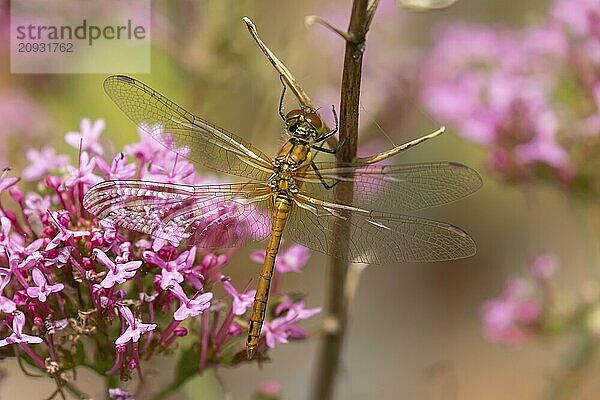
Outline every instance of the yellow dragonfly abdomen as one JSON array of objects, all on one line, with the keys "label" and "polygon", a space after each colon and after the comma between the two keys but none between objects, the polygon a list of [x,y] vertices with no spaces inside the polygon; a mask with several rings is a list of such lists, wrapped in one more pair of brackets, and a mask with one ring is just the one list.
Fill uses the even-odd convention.
[{"label": "yellow dragonfly abdomen", "polygon": [[273,221],[270,235],[266,250],[266,254],[259,278],[251,316],[250,319],[247,339],[246,344],[247,355],[250,360],[253,357],[259,342],[263,322],[265,318],[269,293],[270,284],[282,236],[288,217],[290,211],[293,204],[290,198],[283,196],[275,197],[274,206]]}]

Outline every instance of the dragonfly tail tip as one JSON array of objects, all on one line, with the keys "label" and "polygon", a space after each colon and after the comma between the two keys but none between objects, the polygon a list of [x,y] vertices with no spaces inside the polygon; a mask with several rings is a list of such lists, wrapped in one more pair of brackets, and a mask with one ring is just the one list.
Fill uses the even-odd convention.
[{"label": "dragonfly tail tip", "polygon": [[247,355],[247,359],[249,360],[253,359],[254,356],[256,351],[256,346],[248,346],[246,347]]}]

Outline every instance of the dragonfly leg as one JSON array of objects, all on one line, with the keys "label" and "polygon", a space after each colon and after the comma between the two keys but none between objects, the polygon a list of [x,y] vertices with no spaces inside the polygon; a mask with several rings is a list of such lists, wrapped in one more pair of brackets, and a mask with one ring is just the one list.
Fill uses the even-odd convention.
[{"label": "dragonfly leg", "polygon": [[359,158],[354,161],[362,164],[371,164],[379,162],[391,157],[399,153],[417,145],[425,141],[436,137],[445,132],[445,127],[443,126],[437,130],[431,133],[403,144],[395,147],[387,151],[382,152],[368,157]]},{"label": "dragonfly leg", "polygon": [[283,121],[285,121],[286,120],[285,115],[283,103],[284,103],[284,98],[286,90],[286,85],[284,81],[283,75],[280,75],[280,79],[283,87],[282,90],[280,98],[279,106],[278,110],[279,114]]},{"label": "dragonfly leg", "polygon": [[341,140],[343,141],[339,142],[335,149],[330,149],[319,146],[313,146],[313,149],[323,152],[331,154],[334,154],[338,152],[345,144],[347,140],[347,136],[346,136]]},{"label": "dragonfly leg", "polygon": [[321,174],[318,168],[314,162],[314,161],[311,160],[310,164],[313,169],[321,182],[326,189],[328,190],[334,187],[340,181],[337,181],[331,185],[327,183]]},{"label": "dragonfly leg", "polygon": [[317,139],[316,143],[321,143],[338,132],[339,128],[339,126],[337,114],[335,110],[335,106],[332,106],[332,112],[334,119],[335,123],[335,127],[325,134]]}]

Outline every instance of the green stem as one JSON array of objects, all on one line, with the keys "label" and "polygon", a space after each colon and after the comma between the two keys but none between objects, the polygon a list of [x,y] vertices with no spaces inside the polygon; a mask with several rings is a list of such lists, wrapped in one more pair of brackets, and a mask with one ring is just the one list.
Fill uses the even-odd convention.
[{"label": "green stem", "polygon": [[553,378],[545,394],[542,398],[544,400],[566,400],[571,398],[575,393],[585,374],[586,369],[594,358],[597,346],[597,338],[589,332],[583,332],[576,338],[574,343],[567,353],[561,369]]},{"label": "green stem", "polygon": [[593,275],[597,280],[600,279],[600,241],[599,234],[595,228],[594,230],[594,224],[598,218],[598,213],[588,202],[576,200],[573,207],[567,207],[572,210],[580,232],[581,232],[581,239],[585,246],[588,253],[588,257],[592,266],[591,271]]},{"label": "green stem", "polygon": [[85,399],[89,398],[89,396],[70,383],[66,382],[65,384],[64,382],[64,386],[68,392],[72,394],[76,399]]},{"label": "green stem", "polygon": [[105,392],[108,397],[108,395],[109,389],[114,388],[118,388],[120,383],[120,379],[118,375],[111,375],[103,374],[105,385]]},{"label": "green stem", "polygon": [[196,375],[189,375],[187,376],[181,377],[175,380],[168,386],[152,397],[152,400],[162,400],[166,399],[171,395],[179,391],[185,384],[189,380]]},{"label": "green stem", "polygon": [[[87,394],[79,389],[74,385],[68,382],[63,382],[62,387],[66,389],[70,393],[77,399],[86,399],[90,397]],[[32,360],[27,357],[21,357],[21,359],[27,363],[31,367],[37,371],[48,377],[46,371],[38,367]]]},{"label": "green stem", "polygon": [[[587,369],[595,357],[597,345],[597,339],[588,329],[585,325],[585,321],[577,318],[581,330],[572,345],[568,350],[559,369],[555,374],[542,398],[544,400],[566,400],[572,397],[583,379]],[[590,270],[596,282],[600,279],[600,258],[598,233],[593,226],[596,215],[593,213],[594,209],[588,203],[576,201],[574,207],[569,207],[573,212],[587,248],[591,267]]]}]

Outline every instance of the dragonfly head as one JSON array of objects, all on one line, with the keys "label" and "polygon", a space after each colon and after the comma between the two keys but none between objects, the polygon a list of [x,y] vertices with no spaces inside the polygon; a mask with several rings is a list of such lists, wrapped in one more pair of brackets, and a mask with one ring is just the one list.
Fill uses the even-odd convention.
[{"label": "dragonfly head", "polygon": [[319,129],[322,129],[323,124],[318,114],[313,110],[308,108],[306,109],[295,109],[288,112],[285,117],[285,123],[286,129],[292,136],[304,139],[313,139],[317,138]]}]

